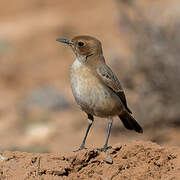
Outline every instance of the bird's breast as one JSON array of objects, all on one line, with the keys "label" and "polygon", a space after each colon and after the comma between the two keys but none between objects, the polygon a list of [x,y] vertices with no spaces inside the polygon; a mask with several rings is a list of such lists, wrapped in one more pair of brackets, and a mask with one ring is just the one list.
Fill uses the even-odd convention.
[{"label": "bird's breast", "polygon": [[86,66],[77,60],[76,59],[71,68],[70,76],[71,84],[71,86],[72,90],[75,97],[76,98],[82,101],[89,101],[90,97],[92,100],[92,93],[95,89],[97,84],[99,84],[99,80],[93,72]]},{"label": "bird's breast", "polygon": [[72,91],[77,103],[79,104],[84,111],[93,115],[101,116],[102,117],[106,117],[106,115],[113,115],[117,114],[120,110],[122,105],[121,106],[121,102],[117,96],[117,95],[101,82],[99,78],[97,77],[98,75],[94,72],[87,66],[86,66],[77,60],[75,60],[71,68],[70,75],[71,85]]}]

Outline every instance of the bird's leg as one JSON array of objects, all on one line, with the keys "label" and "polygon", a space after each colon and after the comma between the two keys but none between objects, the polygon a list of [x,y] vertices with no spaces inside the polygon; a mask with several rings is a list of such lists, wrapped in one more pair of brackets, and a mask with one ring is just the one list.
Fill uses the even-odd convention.
[{"label": "bird's leg", "polygon": [[90,114],[88,114],[88,126],[86,132],[86,133],[83,140],[81,145],[79,149],[74,151],[75,152],[79,151],[83,149],[87,149],[85,147],[85,143],[90,129],[93,123],[94,119],[92,115]]},{"label": "bird's leg", "polygon": [[108,129],[106,139],[104,146],[105,147],[98,149],[101,151],[106,152],[107,149],[112,147],[110,146],[108,146],[108,142],[110,134],[113,121],[113,118],[111,117],[107,118],[109,119],[108,125]]}]

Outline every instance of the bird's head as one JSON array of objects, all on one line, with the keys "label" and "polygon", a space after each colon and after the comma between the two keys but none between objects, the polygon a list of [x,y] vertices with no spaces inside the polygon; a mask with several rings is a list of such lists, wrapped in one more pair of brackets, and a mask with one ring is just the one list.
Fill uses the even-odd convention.
[{"label": "bird's head", "polygon": [[102,56],[102,49],[101,42],[95,38],[90,36],[80,35],[82,36],[77,36],[73,38],[71,39],[73,40],[61,39],[55,39],[60,42],[65,43],[72,47],[73,50],[77,57],[78,58],[82,59],[87,60],[87,58],[92,56],[96,57],[98,56]]}]

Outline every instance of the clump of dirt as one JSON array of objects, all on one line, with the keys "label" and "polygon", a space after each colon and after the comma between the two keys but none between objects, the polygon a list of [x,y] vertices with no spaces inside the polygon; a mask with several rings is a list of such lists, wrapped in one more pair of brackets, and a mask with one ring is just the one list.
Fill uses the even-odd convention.
[{"label": "clump of dirt", "polygon": [[77,152],[65,153],[58,153],[40,154],[36,153],[16,152],[6,151],[3,155],[9,157],[9,161],[0,161],[0,179],[41,179],[45,180],[50,179],[54,180],[59,179],[95,179],[104,180],[133,179],[137,180],[152,179],[164,179],[162,180],[178,179],[180,176],[180,148],[168,148],[162,147],[154,143],[148,142],[135,142],[127,144],[117,144],[115,145],[105,153],[100,151],[96,149],[91,148]]}]

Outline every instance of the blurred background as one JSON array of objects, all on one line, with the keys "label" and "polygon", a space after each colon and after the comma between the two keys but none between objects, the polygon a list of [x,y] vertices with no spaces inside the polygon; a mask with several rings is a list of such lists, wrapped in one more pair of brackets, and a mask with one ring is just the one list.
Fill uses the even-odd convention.
[{"label": "blurred background", "polygon": [[[71,92],[69,78],[69,69],[75,57],[71,49],[55,41],[56,38],[71,38],[77,35],[89,35],[94,36],[102,42],[105,57],[108,64],[118,76],[124,88],[130,109],[133,111],[133,115],[144,128],[144,134],[139,134],[125,129],[119,119],[115,118],[110,139],[110,144],[130,142],[136,140],[150,140],[166,146],[172,145],[180,146],[180,140],[180,59],[180,0],[151,0],[114,0],[110,1],[98,0],[85,1],[61,0],[33,0],[29,1],[15,0],[11,2],[2,0],[0,10],[0,149],[7,150],[18,150],[32,152],[67,152],[77,149],[81,143],[88,124],[86,114],[82,112],[76,104]],[[107,119],[96,118],[87,140],[87,146],[100,147],[104,144],[107,128]]]}]

